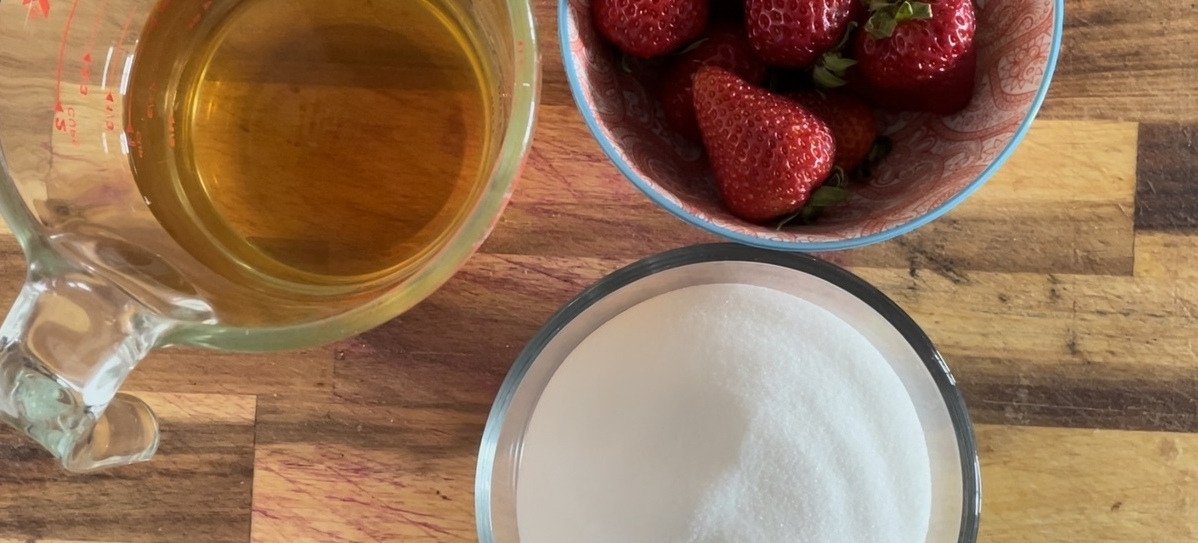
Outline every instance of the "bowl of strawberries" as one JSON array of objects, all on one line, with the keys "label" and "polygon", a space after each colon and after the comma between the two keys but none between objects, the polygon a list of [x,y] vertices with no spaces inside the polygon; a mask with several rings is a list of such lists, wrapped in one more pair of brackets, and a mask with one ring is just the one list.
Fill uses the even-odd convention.
[{"label": "bowl of strawberries", "polygon": [[574,98],[593,136],[620,171],[647,196],[679,218],[734,241],[777,250],[820,251],[858,247],[904,234],[941,216],[977,189],[1000,167],[1024,136],[1045,97],[1059,51],[1063,24],[1063,0],[559,0],[559,31],[564,63]]}]

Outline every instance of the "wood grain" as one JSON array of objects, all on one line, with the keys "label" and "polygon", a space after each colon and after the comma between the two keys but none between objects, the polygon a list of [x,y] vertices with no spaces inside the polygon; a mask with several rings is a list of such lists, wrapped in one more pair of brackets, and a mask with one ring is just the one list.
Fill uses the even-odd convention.
[{"label": "wood grain", "polygon": [[1197,435],[981,425],[977,428],[985,493],[980,540],[989,543],[1110,542],[1172,543],[1198,540],[1198,506],[1193,499],[1193,489],[1198,480]]},{"label": "wood grain", "polygon": [[[1198,430],[1198,272],[1191,263],[1198,247],[1193,127],[1198,126],[1198,32],[1192,4],[1157,0],[1133,8],[1113,0],[1068,0],[1062,59],[1041,116],[1020,148],[983,188],[951,213],[910,235],[865,249],[820,255],[851,268],[907,309],[946,355],[977,421],[985,490],[981,542],[1174,542],[1198,540],[1196,451]],[[154,462],[87,476],[67,475],[44,453],[10,430],[0,431],[0,543],[280,542],[474,541],[473,477],[480,436],[493,398],[517,353],[547,318],[587,285],[639,257],[715,239],[654,206],[612,167],[582,123],[568,89],[556,40],[556,4],[536,0],[544,76],[536,139],[511,205],[478,255],[427,301],[375,330],[325,347],[275,354],[244,354],[173,348],[156,352],[131,376],[126,388],[149,401],[162,418],[164,445]],[[0,236],[0,301],[10,301],[24,274],[24,261],[14,240]]]},{"label": "wood grain", "polygon": [[1191,2],[1166,0],[1139,4],[1139,9],[1126,9],[1127,5],[1119,0],[1066,0],[1065,31],[1056,74],[1041,114],[1047,118],[1082,119],[1102,119],[1150,122],[1195,122],[1198,118],[1198,59],[1189,52],[1198,50],[1198,36],[1194,32],[1194,6]]},{"label": "wood grain", "polygon": [[75,540],[73,541],[57,539],[49,540],[51,539],[24,539],[20,540],[12,539],[0,539],[0,543],[124,543],[126,542],[103,541],[93,541],[95,540],[83,541]]},{"label": "wood grain", "polygon": [[1038,120],[1012,156],[983,187],[944,218],[901,238],[842,254],[829,255],[841,264],[852,266],[909,268],[929,268],[948,275],[960,274],[968,270],[992,271],[1131,275],[1133,266],[1133,224],[1130,219],[1135,207],[1137,127],[1134,123],[1059,121]]},{"label": "wood grain", "polygon": [[1137,160],[1136,227],[1143,230],[1193,230],[1198,227],[1198,200],[1195,195],[1193,172],[1198,168],[1198,125],[1175,124],[1141,124],[1140,129],[1140,144]]},{"label": "wood grain", "polygon": [[155,462],[91,475],[67,475],[46,452],[5,428],[0,434],[0,537],[23,540],[95,540],[128,543],[178,541],[245,542],[249,535],[253,472],[255,396],[164,393],[140,393],[161,419],[162,443]]},{"label": "wood grain", "polygon": [[1155,277],[1177,281],[1190,281],[1198,278],[1198,267],[1184,265],[1188,260],[1198,253],[1198,236],[1146,231],[1136,233],[1136,255],[1135,272],[1136,276]]}]

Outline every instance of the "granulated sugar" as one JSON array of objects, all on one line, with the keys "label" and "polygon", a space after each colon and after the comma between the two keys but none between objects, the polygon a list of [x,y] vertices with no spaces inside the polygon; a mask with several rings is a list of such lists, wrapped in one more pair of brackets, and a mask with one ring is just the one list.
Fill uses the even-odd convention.
[{"label": "granulated sugar", "polygon": [[722,284],[691,287],[667,293],[630,308],[593,332],[565,360],[540,398],[525,438],[517,479],[517,517],[521,543],[710,543],[719,542],[920,543],[926,539],[931,505],[931,475],[924,435],[911,400],[893,370],[866,338],[826,310],[792,295],[758,286]]}]

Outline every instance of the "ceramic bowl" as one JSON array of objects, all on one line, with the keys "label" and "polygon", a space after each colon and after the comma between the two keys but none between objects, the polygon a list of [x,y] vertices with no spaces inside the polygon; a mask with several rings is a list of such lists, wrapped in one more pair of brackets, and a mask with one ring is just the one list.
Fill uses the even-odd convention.
[{"label": "ceramic bowl", "polygon": [[720,203],[701,145],[685,140],[669,129],[657,100],[642,82],[621,68],[621,54],[600,36],[591,20],[590,0],[559,0],[559,35],[566,73],[577,105],[595,139],[621,172],[653,201],[685,221],[733,241],[778,250],[801,251],[837,250],[867,245],[907,233],[939,217],[964,200],[996,172],[1025,135],[1046,94],[1060,47],[1063,21],[1063,0],[1013,0],[977,2],[978,71],[974,99],[963,111],[950,116],[906,113],[881,116],[882,133],[892,137],[894,149],[868,182],[854,189],[850,202],[827,210],[815,224],[782,228],[752,224],[732,216]]}]

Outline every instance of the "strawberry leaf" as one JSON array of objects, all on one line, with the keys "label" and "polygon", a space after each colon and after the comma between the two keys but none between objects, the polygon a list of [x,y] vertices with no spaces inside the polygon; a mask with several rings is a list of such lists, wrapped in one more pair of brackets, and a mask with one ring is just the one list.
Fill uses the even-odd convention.
[{"label": "strawberry leaf", "polygon": [[836,166],[823,185],[817,188],[811,195],[802,208],[795,212],[779,220],[775,226],[779,230],[788,225],[796,223],[801,224],[810,224],[819,218],[825,208],[843,203],[851,197],[851,192],[847,189],[848,179],[843,169]]},{"label": "strawberry leaf", "polygon": [[876,11],[870,17],[865,24],[864,29],[873,39],[882,39],[889,38],[893,33],[897,26],[897,22],[892,14],[887,11]]},{"label": "strawberry leaf", "polygon": [[931,19],[933,15],[931,5],[925,2],[917,2],[906,0],[899,2],[892,0],[877,0],[870,3],[871,14],[864,27],[865,31],[874,39],[884,39],[891,36],[899,23],[911,20],[922,20]]},{"label": "strawberry leaf", "polygon": [[686,47],[680,51],[676,53],[677,56],[681,56],[697,48],[710,38],[704,37],[693,42]]},{"label": "strawberry leaf", "polygon": [[868,154],[866,160],[872,165],[876,165],[882,161],[891,151],[893,147],[893,142],[888,136],[878,136],[875,141]]},{"label": "strawberry leaf", "polygon": [[930,4],[922,2],[910,2],[909,4],[913,7],[911,18],[919,20],[927,20],[933,18],[932,8]]},{"label": "strawberry leaf", "polygon": [[838,75],[828,68],[822,65],[818,65],[813,68],[812,75],[813,79],[818,86],[825,88],[835,88],[843,86],[847,83],[842,77]]},{"label": "strawberry leaf", "polygon": [[850,21],[846,26],[845,32],[838,43],[833,48],[834,51],[842,51],[847,44],[853,32],[859,24],[855,21]]},{"label": "strawberry leaf", "polygon": [[824,185],[815,190],[805,206],[822,207],[827,207],[846,202],[852,193],[846,189],[834,186]]},{"label": "strawberry leaf", "polygon": [[846,84],[844,77],[849,68],[858,63],[854,60],[846,58],[842,55],[842,51],[856,26],[857,22],[849,22],[845,32],[838,44],[833,48],[822,55],[817,61],[812,72],[812,77],[817,87],[830,88],[842,87]]},{"label": "strawberry leaf", "polygon": [[892,149],[893,145],[892,140],[886,136],[878,136],[875,140],[865,159],[861,164],[857,166],[851,174],[852,179],[857,181],[866,180],[872,177],[874,169],[888,156]]},{"label": "strawberry leaf", "polygon": [[843,169],[839,166],[834,166],[833,171],[825,181],[824,186],[839,188],[847,188],[848,184],[848,177]]},{"label": "strawberry leaf", "polygon": [[932,18],[932,12],[930,4],[922,2],[915,2],[905,1],[897,7],[894,18],[896,22],[902,22],[908,20],[915,20],[928,19]]},{"label": "strawberry leaf", "polygon": [[631,74],[633,71],[629,62],[629,55],[622,53],[620,61],[620,68],[624,73]]}]

